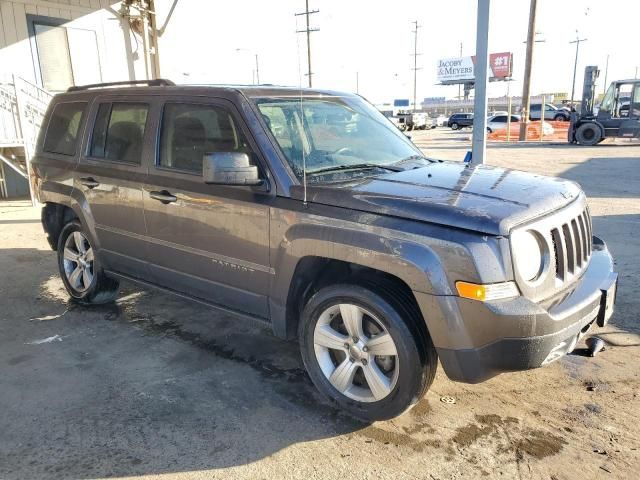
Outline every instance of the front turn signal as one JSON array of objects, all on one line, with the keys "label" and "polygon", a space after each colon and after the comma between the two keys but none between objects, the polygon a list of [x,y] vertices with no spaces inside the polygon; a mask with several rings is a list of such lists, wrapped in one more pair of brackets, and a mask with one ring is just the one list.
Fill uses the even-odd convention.
[{"label": "front turn signal", "polygon": [[506,282],[490,284],[478,284],[467,282],[459,281],[455,284],[460,297],[481,301],[489,301],[513,297],[520,295],[518,289],[514,282]]}]

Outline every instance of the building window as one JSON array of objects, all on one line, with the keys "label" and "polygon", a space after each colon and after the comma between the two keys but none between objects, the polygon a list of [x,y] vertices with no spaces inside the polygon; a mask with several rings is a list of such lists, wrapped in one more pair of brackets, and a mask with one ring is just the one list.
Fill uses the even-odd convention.
[{"label": "building window", "polygon": [[66,20],[53,18],[27,15],[30,33],[33,57],[37,77],[43,88],[53,92],[66,90],[69,86],[102,82],[101,73],[97,43],[95,31],[64,26]]}]

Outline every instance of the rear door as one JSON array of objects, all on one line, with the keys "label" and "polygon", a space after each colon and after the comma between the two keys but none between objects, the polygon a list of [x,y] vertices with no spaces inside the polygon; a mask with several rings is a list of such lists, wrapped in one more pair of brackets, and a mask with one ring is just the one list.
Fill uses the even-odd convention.
[{"label": "rear door", "polygon": [[628,113],[628,117],[621,122],[620,135],[622,137],[640,137],[640,83],[636,83],[634,87],[632,94],[631,93]]},{"label": "rear door", "polygon": [[257,148],[235,107],[228,100],[197,97],[178,97],[164,103],[159,124],[157,156],[150,165],[148,180],[144,187],[144,205],[149,241],[146,251],[152,282],[235,310],[268,318],[267,298],[269,281],[272,273],[269,258],[269,201],[275,193],[270,191],[267,183],[259,187],[214,185],[205,184],[202,175],[202,156],[209,152],[247,152],[264,174],[266,165],[260,159]]},{"label": "rear door", "polygon": [[97,238],[100,256],[105,268],[143,278],[146,274],[142,254],[146,232],[143,211],[142,188],[147,172],[142,160],[144,156],[153,155],[153,131],[146,126],[152,107],[151,103],[139,96],[101,96],[93,104],[82,156],[75,172],[74,185],[86,202]]}]

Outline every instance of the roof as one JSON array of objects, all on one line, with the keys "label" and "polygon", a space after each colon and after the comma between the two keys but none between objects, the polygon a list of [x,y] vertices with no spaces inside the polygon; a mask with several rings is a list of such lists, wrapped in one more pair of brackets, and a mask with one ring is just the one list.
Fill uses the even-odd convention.
[{"label": "roof", "polygon": [[159,79],[160,80],[116,82],[69,87],[67,94],[76,94],[89,92],[129,94],[144,94],[173,93],[178,90],[181,94],[206,95],[214,91],[239,92],[248,97],[297,97],[301,95],[305,97],[318,96],[352,96],[356,94],[322,89],[304,88],[292,86],[282,86],[266,84],[256,85],[214,84],[193,84],[177,85],[170,81]]}]

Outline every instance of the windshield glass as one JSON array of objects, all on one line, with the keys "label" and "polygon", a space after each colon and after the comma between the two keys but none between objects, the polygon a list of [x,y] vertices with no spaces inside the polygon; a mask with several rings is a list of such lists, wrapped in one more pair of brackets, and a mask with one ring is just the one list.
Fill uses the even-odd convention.
[{"label": "windshield glass", "polygon": [[265,122],[278,143],[289,164],[300,181],[303,176],[303,163],[306,163],[306,173],[311,182],[314,175],[335,169],[343,174],[349,170],[373,169],[375,173],[384,173],[386,166],[411,158],[422,157],[421,152],[381,113],[370,104],[358,97],[352,96],[309,96],[305,97],[262,97],[254,99]]}]

